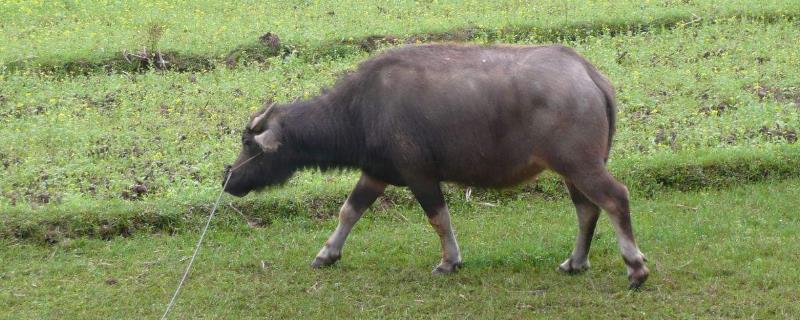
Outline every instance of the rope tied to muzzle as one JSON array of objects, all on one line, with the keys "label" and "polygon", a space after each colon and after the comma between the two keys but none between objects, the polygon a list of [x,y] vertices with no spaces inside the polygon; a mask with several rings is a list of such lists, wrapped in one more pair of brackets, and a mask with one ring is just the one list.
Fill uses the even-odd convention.
[{"label": "rope tied to muzzle", "polygon": [[217,209],[219,203],[224,193],[230,179],[232,173],[250,161],[263,154],[265,152],[259,152],[259,153],[251,157],[227,171],[224,183],[222,189],[215,202],[210,213],[196,246],[183,275],[175,291],[170,300],[164,313],[160,319],[164,320],[171,310],[184,283],[187,278],[194,261],[198,253],[204,238],[210,225],[210,223]]}]

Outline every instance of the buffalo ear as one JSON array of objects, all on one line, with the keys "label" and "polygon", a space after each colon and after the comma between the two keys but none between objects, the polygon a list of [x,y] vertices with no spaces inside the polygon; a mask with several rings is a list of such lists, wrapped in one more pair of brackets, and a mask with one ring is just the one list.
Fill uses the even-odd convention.
[{"label": "buffalo ear", "polygon": [[279,148],[281,144],[277,133],[275,129],[271,129],[263,132],[259,134],[254,137],[255,142],[259,145],[264,152],[274,152]]}]

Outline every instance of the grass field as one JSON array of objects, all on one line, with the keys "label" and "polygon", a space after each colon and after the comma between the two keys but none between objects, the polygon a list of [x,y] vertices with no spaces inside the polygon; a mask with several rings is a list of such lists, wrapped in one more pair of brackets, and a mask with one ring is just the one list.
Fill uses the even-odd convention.
[{"label": "grass field", "polygon": [[[105,318],[157,316],[171,292],[200,226],[219,190],[221,167],[235,158],[244,121],[268,99],[284,102],[312,96],[367,58],[403,43],[449,41],[481,44],[561,44],[575,48],[608,76],[616,86],[619,109],[617,131],[609,167],[633,192],[635,226],[641,247],[651,261],[652,278],[641,293],[626,292],[623,268],[608,221],[602,221],[593,255],[593,272],[570,278],[551,272],[570,250],[575,227],[573,211],[556,176],[546,174],[537,184],[504,191],[475,190],[472,202],[465,201],[462,186],[445,187],[468,267],[455,277],[437,278],[428,275],[439,250],[409,191],[392,187],[349,241],[342,265],[317,272],[305,267],[334,225],[333,218],[358,174],[302,172],[285,187],[240,199],[227,198],[177,311],[178,317],[323,316],[332,312],[343,317],[524,317],[537,314],[558,317],[598,315],[620,317],[777,317],[796,314],[798,273],[785,262],[797,260],[796,236],[800,170],[800,43],[800,3],[781,1],[568,1],[530,5],[524,1],[399,1],[379,6],[362,2],[265,2],[224,5],[220,2],[111,1],[73,2],[7,1],[0,3],[0,241],[0,288],[0,318],[80,317]],[[249,229],[232,205],[263,228]],[[135,185],[145,185],[147,192],[135,192]]]},{"label": "grass field", "polygon": [[[632,202],[638,240],[649,259],[652,276],[641,292],[627,291],[625,273],[611,225],[605,217],[600,221],[591,256],[592,270],[578,277],[559,274],[553,270],[570,251],[575,230],[574,213],[569,201],[505,201],[495,208],[461,201],[452,205],[454,223],[462,248],[466,266],[455,276],[442,277],[429,275],[438,258],[438,240],[417,207],[367,213],[348,240],[343,259],[335,267],[319,271],[307,266],[335,224],[332,220],[282,219],[265,228],[248,228],[232,210],[224,210],[214,225],[173,314],[174,318],[470,318],[583,317],[624,318],[793,318],[800,312],[797,285],[800,281],[794,262],[800,259],[797,235],[800,179],[781,181],[770,180],[728,190],[661,194],[652,199]],[[160,316],[189,257],[198,233],[188,232],[175,235],[142,235],[111,240],[74,239],[51,246],[3,243],[6,249],[0,252],[0,276],[4,289],[0,294],[0,306],[6,318],[154,318]]]}]

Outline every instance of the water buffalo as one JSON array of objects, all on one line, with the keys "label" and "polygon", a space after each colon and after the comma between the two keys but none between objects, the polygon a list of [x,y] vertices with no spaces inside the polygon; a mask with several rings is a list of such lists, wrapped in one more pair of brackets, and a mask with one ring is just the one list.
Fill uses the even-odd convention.
[{"label": "water buffalo", "polygon": [[357,70],[341,78],[333,88],[314,98],[283,105],[272,105],[251,116],[242,135],[242,149],[234,165],[238,170],[226,170],[229,181],[224,191],[237,196],[283,183],[301,168],[353,168],[361,171],[361,177],[340,210],[338,225],[312,263],[313,268],[330,265],[339,260],[346,237],[366,209],[381,195],[388,184],[409,187],[441,240],[442,258],[433,273],[451,273],[461,266],[462,260],[440,186],[441,182],[491,188],[510,187],[532,179],[547,168],[562,176],[577,211],[578,231],[575,249],[557,269],[569,273],[581,272],[589,268],[588,253],[601,207],[607,212],[615,229],[631,287],[639,287],[648,276],[645,258],[635,243],[631,224],[628,189],[612,177],[605,167],[615,127],[615,100],[612,85],[598,70],[573,50],[562,46],[512,46],[422,45],[395,48],[361,63]]}]

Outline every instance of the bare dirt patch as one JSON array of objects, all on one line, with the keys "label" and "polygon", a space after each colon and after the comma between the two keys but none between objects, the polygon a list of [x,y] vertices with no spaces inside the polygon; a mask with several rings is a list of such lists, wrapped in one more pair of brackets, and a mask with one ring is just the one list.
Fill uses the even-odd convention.
[{"label": "bare dirt patch", "polygon": [[800,110],[800,88],[794,87],[788,87],[784,88],[769,86],[764,86],[755,86],[748,88],[748,91],[754,92],[758,96],[760,100],[770,99],[779,103],[791,103]]},{"label": "bare dirt patch", "polygon": [[771,141],[778,139],[782,139],[791,144],[795,143],[798,139],[797,132],[790,128],[786,128],[776,124],[775,126],[771,128],[763,126],[758,130],[758,133],[766,138]]}]

